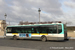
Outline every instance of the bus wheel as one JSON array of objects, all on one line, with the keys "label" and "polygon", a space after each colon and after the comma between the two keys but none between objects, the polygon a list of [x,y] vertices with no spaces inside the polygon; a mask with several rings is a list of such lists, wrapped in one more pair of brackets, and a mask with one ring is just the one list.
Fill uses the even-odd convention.
[{"label": "bus wheel", "polygon": [[15,34],[13,37],[14,40],[17,40],[17,36]]},{"label": "bus wheel", "polygon": [[43,42],[46,42],[47,40],[46,36],[42,36],[41,39]]}]

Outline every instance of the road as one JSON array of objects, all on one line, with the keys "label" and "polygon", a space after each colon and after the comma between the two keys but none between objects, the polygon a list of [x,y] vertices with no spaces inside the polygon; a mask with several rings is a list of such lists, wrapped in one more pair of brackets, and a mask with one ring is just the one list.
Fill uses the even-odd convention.
[{"label": "road", "polygon": [[39,40],[27,40],[29,39],[25,40],[15,40],[9,39],[5,38],[7,39],[0,38],[0,46],[8,47],[12,47],[23,48],[35,49],[42,50],[51,50],[55,49],[60,50],[58,49],[69,50],[67,49],[71,50],[75,50],[75,40],[73,40],[61,41],[57,42],[59,41],[51,41],[43,42]]}]

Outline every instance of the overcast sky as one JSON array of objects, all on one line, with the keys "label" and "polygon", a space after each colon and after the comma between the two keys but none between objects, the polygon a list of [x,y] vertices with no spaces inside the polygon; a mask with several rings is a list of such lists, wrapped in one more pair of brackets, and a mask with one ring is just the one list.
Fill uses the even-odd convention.
[{"label": "overcast sky", "polygon": [[0,18],[1,20],[5,20],[4,14],[6,13],[7,15],[7,19],[6,17],[7,23],[10,22],[10,24],[17,24],[21,21],[37,22],[39,21],[39,15],[38,10],[40,7],[41,11],[40,15],[41,17],[40,18],[41,22],[44,22],[47,21],[45,22],[50,21],[62,21],[66,23],[66,22],[70,24],[67,25],[75,25],[75,0],[0,0]]}]

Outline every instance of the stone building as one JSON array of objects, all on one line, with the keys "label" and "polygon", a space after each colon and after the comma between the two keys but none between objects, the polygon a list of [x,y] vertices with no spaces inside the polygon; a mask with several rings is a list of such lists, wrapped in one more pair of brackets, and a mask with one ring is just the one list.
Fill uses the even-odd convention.
[{"label": "stone building", "polygon": [[0,36],[4,36],[4,33],[6,25],[6,21],[4,20],[0,20]]},{"label": "stone building", "polygon": [[67,26],[67,31],[68,37],[75,37],[75,26]]}]

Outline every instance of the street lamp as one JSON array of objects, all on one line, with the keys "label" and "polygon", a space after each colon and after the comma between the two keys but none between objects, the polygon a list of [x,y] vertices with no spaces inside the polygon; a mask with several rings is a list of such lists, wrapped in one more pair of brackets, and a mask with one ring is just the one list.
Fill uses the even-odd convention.
[{"label": "street lamp", "polygon": [[[6,35],[6,28],[7,24],[6,23],[4,30],[5,28],[4,32],[4,36],[7,36]],[[5,15],[5,22],[6,20],[7,14],[5,13],[4,17]],[[4,38],[5,38],[6,37],[4,37]]]},{"label": "street lamp", "polygon": [[39,13],[39,25],[40,23],[40,11],[41,13],[40,7],[38,11]]},{"label": "street lamp", "polygon": [[5,13],[4,17],[5,15],[5,22],[6,20],[7,14]]}]

